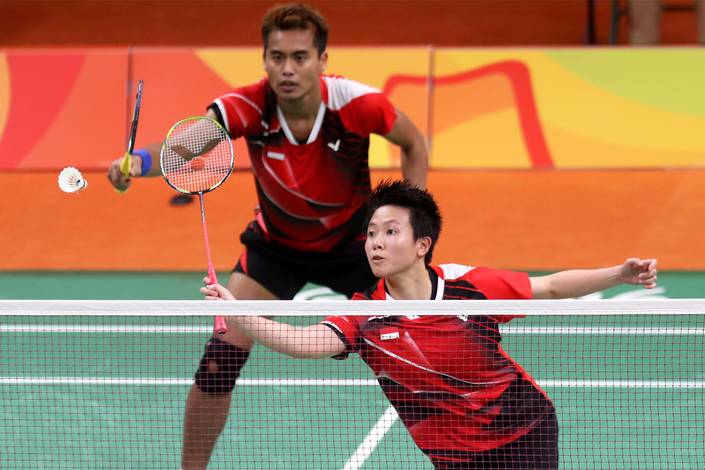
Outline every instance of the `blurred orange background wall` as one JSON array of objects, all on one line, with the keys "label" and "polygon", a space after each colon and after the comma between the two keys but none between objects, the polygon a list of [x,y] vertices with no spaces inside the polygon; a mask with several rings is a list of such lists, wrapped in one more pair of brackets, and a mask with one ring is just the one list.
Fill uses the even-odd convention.
[{"label": "blurred orange background wall", "polygon": [[[316,0],[308,2],[325,15],[331,27],[331,46],[399,45],[472,46],[573,46],[585,44],[590,37],[586,32],[589,17],[593,18],[595,44],[608,43],[611,24],[612,0],[448,0]],[[3,0],[0,4],[0,46],[146,46],[258,46],[260,20],[265,11],[276,2],[257,0],[30,0]],[[662,18],[662,44],[694,44],[696,27],[693,11],[665,13]],[[624,44],[627,38],[627,19],[624,15],[619,18],[619,43]],[[669,4],[692,5],[692,0],[664,0]],[[626,0],[619,0],[619,6],[626,7]],[[590,4],[594,13],[589,16]]]},{"label": "blurred orange background wall", "polygon": [[[438,198],[445,215],[446,229],[434,261],[466,263],[520,269],[545,270],[615,264],[628,256],[659,257],[662,269],[705,269],[705,175],[702,170],[662,168],[646,170],[475,170],[431,172],[429,186]],[[64,195],[57,190],[54,172],[8,172],[0,174],[0,183],[7,193],[0,201],[0,224],[3,230],[0,247],[0,270],[44,269],[201,270],[205,265],[197,206],[169,207],[170,190],[159,180],[141,180],[123,197],[112,192],[102,172],[88,172],[89,188],[80,195]],[[259,20],[271,2],[243,1],[6,1],[0,2],[0,46],[22,48],[64,46],[87,48],[94,46],[259,46]],[[576,46],[585,45],[588,2],[576,0],[368,2],[364,1],[312,2],[327,16],[332,28],[331,45],[392,45],[483,46],[509,45]],[[230,269],[237,255],[238,234],[250,216],[255,199],[250,175],[240,171],[221,189],[206,198],[214,258],[218,269]],[[76,126],[56,127],[56,132],[76,129],[76,145],[106,145],[105,151],[118,156],[124,143],[119,138],[106,143],[98,137],[100,125],[124,127],[126,90],[105,88],[105,102],[95,103],[112,122],[97,122],[87,110],[72,110]],[[672,44],[692,42],[695,24],[691,14],[665,15],[663,42]],[[609,1],[597,1],[595,5],[596,42],[605,45],[609,26]],[[131,63],[110,60],[109,54],[95,59],[96,74],[129,68]],[[372,178],[397,175],[396,171],[377,171]],[[37,74],[37,80],[53,78],[50,69]]]}]

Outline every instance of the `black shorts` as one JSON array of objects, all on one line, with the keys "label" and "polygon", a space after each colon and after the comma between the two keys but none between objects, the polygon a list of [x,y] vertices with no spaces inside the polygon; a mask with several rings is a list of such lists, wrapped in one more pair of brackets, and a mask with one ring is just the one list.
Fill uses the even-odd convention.
[{"label": "black shorts", "polygon": [[308,282],[325,286],[350,298],[354,293],[364,291],[373,285],[378,280],[372,273],[365,254],[363,241],[353,241],[327,252],[307,252],[291,249],[267,240],[256,222],[252,222],[241,235],[240,239],[245,248],[233,271],[245,274],[266,288],[280,299],[291,300]]}]

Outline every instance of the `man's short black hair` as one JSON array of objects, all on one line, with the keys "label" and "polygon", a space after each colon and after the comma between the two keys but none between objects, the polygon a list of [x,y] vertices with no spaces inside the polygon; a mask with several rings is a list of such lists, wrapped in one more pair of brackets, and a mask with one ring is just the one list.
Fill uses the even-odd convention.
[{"label": "man's short black hair", "polygon": [[425,237],[430,237],[431,245],[425,257],[425,264],[431,263],[433,250],[439,237],[442,224],[442,218],[438,206],[433,197],[429,192],[407,182],[398,180],[385,180],[380,182],[373,191],[369,200],[365,228],[366,228],[375,211],[381,207],[390,205],[409,209],[410,220],[415,240]]},{"label": "man's short black hair", "polygon": [[301,30],[312,29],[314,34],[314,44],[320,56],[325,52],[327,46],[328,36],[328,26],[324,17],[315,9],[307,5],[299,3],[291,3],[273,6],[264,16],[261,31],[264,48],[266,53],[270,33],[275,30]]}]

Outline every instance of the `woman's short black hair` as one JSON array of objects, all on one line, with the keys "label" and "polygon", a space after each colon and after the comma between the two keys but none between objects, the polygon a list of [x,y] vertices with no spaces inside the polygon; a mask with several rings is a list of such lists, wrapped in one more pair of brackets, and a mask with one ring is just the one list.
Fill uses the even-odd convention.
[{"label": "woman's short black hair", "polygon": [[425,237],[430,237],[431,245],[425,257],[426,265],[431,262],[433,250],[439,237],[442,224],[442,218],[438,206],[433,197],[429,192],[407,182],[398,180],[385,180],[380,182],[373,191],[369,200],[367,216],[365,220],[365,229],[375,211],[381,207],[390,205],[405,208],[409,210],[411,224],[415,240]]}]

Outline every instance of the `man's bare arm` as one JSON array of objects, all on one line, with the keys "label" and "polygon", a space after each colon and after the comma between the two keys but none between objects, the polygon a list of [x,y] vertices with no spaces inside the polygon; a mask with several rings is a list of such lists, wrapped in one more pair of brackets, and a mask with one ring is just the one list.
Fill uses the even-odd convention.
[{"label": "man's bare arm", "polygon": [[404,179],[425,190],[426,186],[428,167],[428,151],[425,139],[421,133],[405,114],[397,109],[397,118],[391,131],[385,135],[385,138],[401,148],[401,153],[402,157],[401,164],[402,172]]}]

